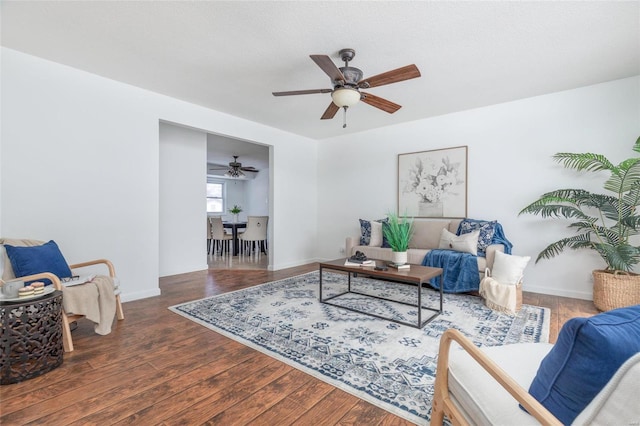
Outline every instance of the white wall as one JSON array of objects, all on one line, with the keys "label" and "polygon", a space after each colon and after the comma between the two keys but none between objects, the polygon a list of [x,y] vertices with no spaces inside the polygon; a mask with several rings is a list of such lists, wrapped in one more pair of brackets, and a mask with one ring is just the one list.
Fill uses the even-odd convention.
[{"label": "white wall", "polygon": [[[322,141],[319,145],[319,218],[318,222],[320,257],[326,259],[338,257],[346,236],[359,234],[358,218],[382,218],[387,211],[397,211],[397,154],[464,145],[469,147],[468,217],[482,219],[497,219],[504,227],[507,237],[514,245],[514,254],[536,256],[547,245],[571,233],[561,221],[543,220],[536,216],[518,216],[518,212],[546,191],[566,187],[583,187],[600,190],[602,180],[586,179],[567,171],[552,161],[551,156],[557,152],[599,152],[617,163],[636,154],[631,149],[640,132],[640,76],[602,84],[428,119]],[[589,299],[592,294],[591,270],[605,266],[597,256],[585,251],[564,253],[554,259],[530,263],[525,273],[524,290]]]},{"label": "white wall", "polygon": [[206,238],[206,133],[160,122],[159,145],[160,170],[159,177],[160,204],[159,217],[159,242],[160,255],[159,276],[164,276],[193,271],[207,269]]},{"label": "white wall", "polygon": [[267,168],[256,174],[255,178],[251,180],[247,180],[245,183],[246,187],[246,198],[247,212],[254,216],[269,216],[269,169]]},{"label": "white wall", "polygon": [[[273,145],[271,216],[274,220],[272,254],[273,270],[314,261],[316,249],[317,185],[316,142],[312,140],[164,96],[2,47],[1,56],[2,111],[0,182],[0,235],[7,237],[25,237],[57,240],[69,262],[101,257],[112,258],[122,282],[124,301],[159,294],[159,213],[160,197],[159,124],[161,120],[244,140]],[[290,209],[291,200],[300,198],[299,193],[304,193],[303,202]],[[190,263],[182,268],[185,272],[193,268]],[[309,159],[303,167],[299,159]]]}]

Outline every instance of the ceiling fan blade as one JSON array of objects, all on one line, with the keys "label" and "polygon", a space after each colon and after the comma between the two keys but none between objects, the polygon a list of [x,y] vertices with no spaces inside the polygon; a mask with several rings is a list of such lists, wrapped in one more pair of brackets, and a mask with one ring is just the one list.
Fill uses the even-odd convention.
[{"label": "ceiling fan blade", "polygon": [[249,166],[245,167],[240,167],[239,169],[243,171],[252,172],[258,172],[259,170],[252,166]]},{"label": "ceiling fan blade", "polygon": [[273,92],[271,93],[275,96],[280,96],[301,95],[310,94],[325,93],[329,93],[333,91],[332,89],[312,89],[310,90],[286,91],[284,92]]},{"label": "ceiling fan blade", "polygon": [[332,101],[329,106],[325,111],[321,118],[322,120],[326,119],[330,119],[334,118],[334,117],[340,108],[335,104]]},{"label": "ceiling fan blade", "polygon": [[361,92],[362,96],[361,98],[362,102],[392,114],[401,108],[401,105],[396,104],[392,102],[377,96],[367,93]]},{"label": "ceiling fan blade", "polygon": [[330,58],[329,56],[325,55],[310,55],[311,59],[334,81],[345,81],[345,77],[342,73]]},{"label": "ceiling fan blade", "polygon": [[222,164],[209,163],[208,166],[208,170],[225,170],[229,168],[229,166]]},{"label": "ceiling fan blade", "polygon": [[366,78],[358,82],[358,87],[365,88],[381,86],[406,80],[419,77],[421,76],[420,72],[415,64],[406,66],[371,77]]}]

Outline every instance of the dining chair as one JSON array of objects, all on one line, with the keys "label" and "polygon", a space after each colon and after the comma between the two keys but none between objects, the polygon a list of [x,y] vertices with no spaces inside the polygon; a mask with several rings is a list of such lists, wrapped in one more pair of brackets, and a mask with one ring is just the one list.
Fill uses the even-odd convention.
[{"label": "dining chair", "polygon": [[210,221],[211,237],[213,244],[213,251],[215,255],[219,248],[220,254],[229,253],[230,249],[229,245],[233,240],[233,236],[226,233],[224,227],[221,217],[210,217],[209,220]]},{"label": "dining chair", "polygon": [[240,241],[241,254],[245,254],[248,247],[250,255],[255,248],[257,254],[263,253],[267,254],[267,234],[268,216],[248,216],[247,226],[245,232],[239,235],[238,238]]},{"label": "dining chair", "polygon": [[207,236],[207,255],[211,254],[212,236],[212,228],[211,221],[209,217],[206,218]]}]

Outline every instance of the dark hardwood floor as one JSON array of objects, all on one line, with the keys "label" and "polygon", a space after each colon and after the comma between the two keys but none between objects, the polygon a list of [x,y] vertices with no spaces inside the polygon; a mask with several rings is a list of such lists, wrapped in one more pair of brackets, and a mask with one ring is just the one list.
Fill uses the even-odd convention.
[{"label": "dark hardwood floor", "polygon": [[[0,386],[0,425],[40,424],[53,425],[157,424],[276,425],[332,425],[337,424],[404,425],[409,423],[373,405],[169,311],[168,306],[296,275],[317,269],[317,263],[275,272],[256,269],[240,270],[228,267],[162,278],[160,282],[162,296],[124,303],[125,320],[116,322],[110,336],[95,335],[91,322],[82,319],[73,333],[75,351],[65,355],[62,366],[40,377],[16,384]],[[559,328],[568,319],[577,316],[589,316],[597,312],[592,302],[525,292],[524,303],[551,307],[551,342],[555,341]]]}]

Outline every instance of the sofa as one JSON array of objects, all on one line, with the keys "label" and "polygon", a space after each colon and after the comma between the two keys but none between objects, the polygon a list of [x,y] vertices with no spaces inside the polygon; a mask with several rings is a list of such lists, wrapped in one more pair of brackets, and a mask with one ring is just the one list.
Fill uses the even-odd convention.
[{"label": "sofa", "polygon": [[[462,220],[458,219],[415,219],[413,223],[413,234],[409,244],[409,249],[407,253],[407,263],[421,265],[428,251],[439,248],[443,228],[455,235]],[[366,229],[366,222],[373,224],[380,221],[361,221],[361,235],[347,237],[345,251],[347,257],[354,255],[356,251],[362,252],[369,258],[387,261],[392,261],[392,252],[391,248],[382,247],[381,237],[377,238],[373,235],[377,232],[371,228],[370,245],[361,245],[361,238],[365,233],[362,229]],[[484,275],[486,268],[492,269],[496,251],[505,252],[505,246],[501,244],[491,244],[486,247],[486,257],[477,256],[478,270],[481,279]]]}]

